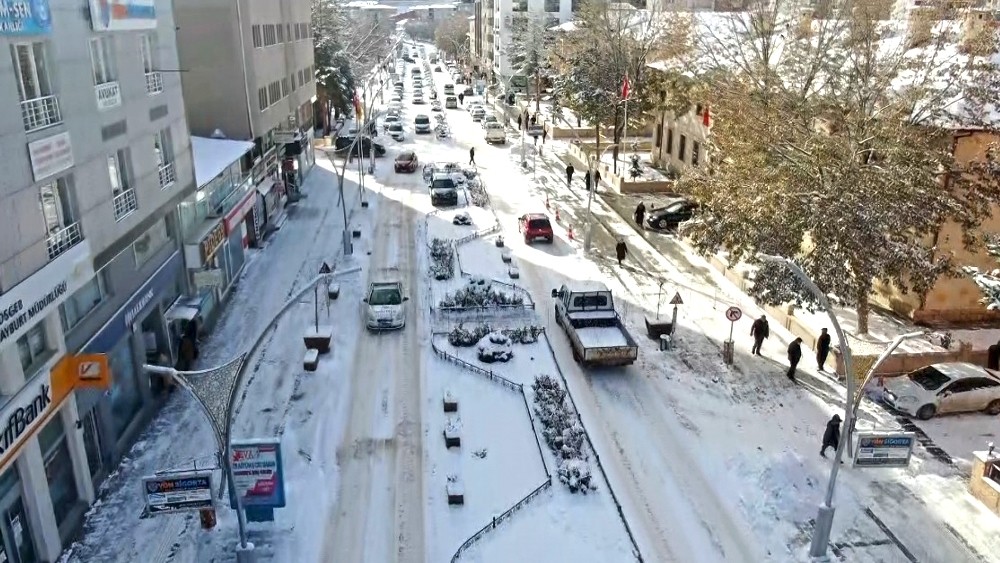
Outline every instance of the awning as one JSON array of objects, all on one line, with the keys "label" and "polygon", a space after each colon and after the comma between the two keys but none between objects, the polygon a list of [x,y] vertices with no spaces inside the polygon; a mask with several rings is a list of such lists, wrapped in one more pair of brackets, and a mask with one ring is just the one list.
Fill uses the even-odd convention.
[{"label": "awning", "polygon": [[200,299],[196,297],[194,298],[181,296],[168,308],[164,315],[165,320],[169,323],[175,320],[182,320],[191,321],[195,319],[200,312]]},{"label": "awning", "polygon": [[261,196],[266,196],[271,190],[275,183],[275,179],[268,177],[258,185],[256,188],[258,192]]}]

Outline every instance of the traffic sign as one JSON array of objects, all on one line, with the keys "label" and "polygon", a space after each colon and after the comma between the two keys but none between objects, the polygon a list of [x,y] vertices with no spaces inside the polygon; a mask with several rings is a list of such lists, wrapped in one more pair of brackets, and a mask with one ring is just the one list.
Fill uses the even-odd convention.
[{"label": "traffic sign", "polygon": [[732,322],[735,322],[741,319],[742,315],[742,312],[740,308],[735,306],[732,306],[727,309],[725,314],[727,319]]},{"label": "traffic sign", "polygon": [[332,270],[331,269],[327,262],[323,262],[323,263],[319,271],[320,274],[330,274]]},{"label": "traffic sign", "polygon": [[683,304],[683,301],[678,291],[669,303],[672,305],[679,305]]}]

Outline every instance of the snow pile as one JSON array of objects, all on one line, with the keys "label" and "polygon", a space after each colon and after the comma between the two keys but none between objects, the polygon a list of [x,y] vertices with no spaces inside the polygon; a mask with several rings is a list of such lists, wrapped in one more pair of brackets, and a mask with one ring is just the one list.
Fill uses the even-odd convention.
[{"label": "snow pile", "polygon": [[431,260],[430,273],[435,280],[444,280],[451,279],[454,275],[454,256],[451,242],[438,238],[433,238],[431,245]]},{"label": "snow pile", "polygon": [[513,358],[513,353],[511,349],[511,339],[500,332],[491,332],[486,337],[488,341],[478,346],[478,359],[484,363],[507,362]]},{"label": "snow pile", "polygon": [[477,344],[483,337],[492,332],[499,332],[513,343],[526,345],[536,343],[543,329],[534,325],[496,331],[487,325],[477,325],[469,329],[465,328],[464,324],[460,324],[448,333],[448,342],[452,345],[458,347],[471,347]]},{"label": "snow pile", "polygon": [[546,375],[538,375],[532,386],[535,396],[535,411],[543,426],[542,434],[546,442],[557,458],[557,473],[561,482],[567,485],[571,492],[585,492],[597,489],[588,462],[589,458],[584,444],[585,435],[577,415],[568,401],[566,392],[553,377]]},{"label": "snow pile", "polygon": [[469,286],[447,294],[439,303],[440,308],[481,308],[524,305],[523,298],[518,295],[512,295],[500,290],[494,289],[492,284],[487,284],[481,280],[472,280]]}]

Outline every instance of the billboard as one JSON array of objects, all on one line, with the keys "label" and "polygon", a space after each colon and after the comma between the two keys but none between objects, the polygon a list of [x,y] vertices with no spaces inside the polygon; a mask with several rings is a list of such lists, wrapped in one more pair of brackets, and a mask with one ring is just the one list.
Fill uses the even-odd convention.
[{"label": "billboard", "polygon": [[179,473],[162,476],[152,476],[143,478],[143,492],[149,514],[153,515],[167,513],[206,509],[213,508],[211,472],[206,471]]},{"label": "billboard", "polygon": [[869,432],[857,434],[858,439],[853,464],[856,467],[908,467],[916,439],[913,433],[880,433]]},{"label": "billboard", "polygon": [[92,26],[95,31],[149,30],[157,27],[155,0],[89,0]]},{"label": "billboard", "polygon": [[[243,507],[280,508],[286,505],[281,452],[279,439],[256,439],[256,440],[232,441],[232,469],[236,494],[241,495]],[[235,498],[231,498],[231,504],[235,509]]]},{"label": "billboard", "polygon": [[23,0],[19,2],[0,2],[0,35],[37,35],[49,33],[51,29],[51,13],[48,0]]}]

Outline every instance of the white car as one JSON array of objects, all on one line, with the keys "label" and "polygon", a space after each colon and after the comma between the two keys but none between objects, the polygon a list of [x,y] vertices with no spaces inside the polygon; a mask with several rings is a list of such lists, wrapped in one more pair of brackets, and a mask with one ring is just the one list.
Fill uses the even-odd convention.
[{"label": "white car", "polygon": [[406,315],[404,303],[409,299],[403,295],[402,285],[400,282],[374,282],[369,285],[368,295],[364,300],[366,306],[366,327],[370,330],[402,329],[405,325]]},{"label": "white car", "polygon": [[491,123],[488,123],[485,127],[485,141],[489,144],[497,143],[502,144],[506,144],[506,133],[503,125],[495,121]]},{"label": "white car", "polygon": [[481,107],[476,107],[471,112],[472,118],[474,122],[479,122],[485,118],[485,110]]},{"label": "white car", "polygon": [[499,123],[499,121],[495,115],[486,115],[481,122],[482,128],[486,129],[490,123]]},{"label": "white car", "polygon": [[885,379],[882,400],[891,408],[927,421],[938,414],[982,411],[992,415],[1000,415],[1000,374],[974,364],[957,362],[936,364],[921,368],[904,376]]}]

